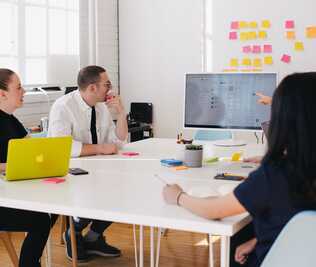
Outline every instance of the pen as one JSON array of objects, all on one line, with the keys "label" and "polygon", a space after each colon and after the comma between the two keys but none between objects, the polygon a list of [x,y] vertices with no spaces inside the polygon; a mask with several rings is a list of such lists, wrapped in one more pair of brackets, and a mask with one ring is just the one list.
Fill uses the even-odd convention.
[{"label": "pen", "polygon": [[168,183],[162,178],[157,174],[154,174],[155,177],[165,185],[168,185]]}]

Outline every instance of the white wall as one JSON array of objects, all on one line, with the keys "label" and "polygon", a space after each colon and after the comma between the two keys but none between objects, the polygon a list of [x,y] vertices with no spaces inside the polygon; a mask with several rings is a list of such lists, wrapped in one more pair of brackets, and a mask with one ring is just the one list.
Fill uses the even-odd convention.
[{"label": "white wall", "polygon": [[119,5],[119,28],[120,50],[120,83],[121,93],[125,106],[129,108],[130,102],[152,102],[154,110],[154,137],[176,137],[177,133],[183,129],[184,76],[186,72],[202,72],[202,19],[203,11],[202,6],[203,0],[132,0],[120,0]]}]

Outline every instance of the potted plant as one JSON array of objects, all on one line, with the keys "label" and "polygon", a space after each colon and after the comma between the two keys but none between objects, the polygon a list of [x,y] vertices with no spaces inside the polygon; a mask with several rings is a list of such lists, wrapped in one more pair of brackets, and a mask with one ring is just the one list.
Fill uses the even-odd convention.
[{"label": "potted plant", "polygon": [[203,146],[201,145],[195,145],[191,144],[185,146],[184,157],[184,164],[189,167],[200,167],[202,166],[203,150]]}]

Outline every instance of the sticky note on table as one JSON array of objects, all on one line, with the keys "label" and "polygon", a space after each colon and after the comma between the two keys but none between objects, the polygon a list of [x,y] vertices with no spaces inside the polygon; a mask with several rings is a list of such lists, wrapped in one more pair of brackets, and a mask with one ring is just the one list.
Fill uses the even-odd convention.
[{"label": "sticky note on table", "polygon": [[251,46],[243,46],[242,48],[242,52],[245,53],[250,53],[251,51]]},{"label": "sticky note on table", "polygon": [[229,39],[232,40],[237,40],[238,37],[237,32],[230,32],[229,35]]},{"label": "sticky note on table", "polygon": [[239,28],[243,29],[241,28],[247,28],[248,27],[248,23],[245,21],[239,21]]},{"label": "sticky note on table", "polygon": [[260,58],[257,58],[253,59],[253,66],[256,67],[261,67],[262,65],[262,60]]},{"label": "sticky note on table", "polygon": [[253,28],[253,29],[258,27],[258,25],[256,21],[251,21],[249,24],[249,28]]},{"label": "sticky note on table", "polygon": [[290,40],[292,40],[296,38],[296,36],[294,31],[287,31],[286,34],[286,38]]},{"label": "sticky note on table", "polygon": [[271,27],[271,24],[269,20],[263,20],[261,24],[261,27],[266,29]]},{"label": "sticky note on table", "polygon": [[242,61],[242,65],[247,66],[251,66],[251,59],[249,58],[243,58]]},{"label": "sticky note on table", "polygon": [[309,26],[311,27],[307,27],[306,30],[306,37],[309,38],[316,38],[316,26]]},{"label": "sticky note on table", "polygon": [[263,46],[263,52],[266,53],[272,53],[272,45],[267,44]]},{"label": "sticky note on table", "polygon": [[295,26],[295,24],[293,20],[289,20],[285,21],[285,28],[288,29],[293,29]]},{"label": "sticky note on table", "polygon": [[273,60],[272,56],[268,56],[264,57],[264,64],[267,65],[272,65],[273,64]]},{"label": "sticky note on table", "polygon": [[184,170],[190,169],[186,166],[178,166],[173,169],[177,170],[175,171]]},{"label": "sticky note on table", "polygon": [[259,45],[253,45],[252,50],[253,53],[261,53],[261,46]]},{"label": "sticky note on table", "polygon": [[258,31],[258,38],[261,39],[266,39],[267,37],[267,32],[265,31]]},{"label": "sticky note on table", "polygon": [[231,27],[229,28],[234,29],[238,29],[239,28],[239,24],[238,21],[232,21],[231,23]]},{"label": "sticky note on table", "polygon": [[56,178],[51,177],[53,178],[49,178],[42,180],[44,183],[48,183],[57,184],[65,182],[65,179],[64,178],[60,178],[54,177]]},{"label": "sticky note on table", "polygon": [[290,63],[291,61],[291,56],[286,54],[283,54],[281,58],[281,61],[285,63]]},{"label": "sticky note on table", "polygon": [[123,152],[122,155],[127,156],[137,156],[140,154],[136,152]]},{"label": "sticky note on table", "polygon": [[230,66],[233,67],[238,67],[239,63],[238,65],[238,59],[236,58],[232,58],[230,61]]},{"label": "sticky note on table", "polygon": [[304,51],[304,46],[303,42],[295,42],[294,47],[295,51]]},{"label": "sticky note on table", "polygon": [[232,154],[231,161],[239,161],[241,157],[242,153],[243,152],[236,152]]}]

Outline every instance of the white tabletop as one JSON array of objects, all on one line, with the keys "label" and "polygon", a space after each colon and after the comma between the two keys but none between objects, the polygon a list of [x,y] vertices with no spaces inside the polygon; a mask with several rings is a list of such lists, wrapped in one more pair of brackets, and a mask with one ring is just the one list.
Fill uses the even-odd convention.
[{"label": "white tabletop", "polygon": [[245,214],[220,220],[207,220],[199,217],[180,207],[165,204],[161,193],[164,184],[153,175],[158,174],[169,183],[178,183],[193,195],[202,195],[224,193],[231,191],[239,182],[213,180],[213,176],[217,173],[226,170],[241,174],[247,174],[255,168],[243,168],[245,164],[226,162],[221,162],[202,167],[179,171],[160,165],[159,159],[173,156],[171,152],[174,140],[152,139],[127,145],[123,150],[139,152],[140,156],[126,157],[121,155],[109,156],[102,156],[74,159],[70,162],[72,167],[79,167],[89,171],[89,175],[75,176],[70,175],[66,177],[66,182],[58,184],[47,184],[40,180],[12,182],[0,181],[0,206],[84,217],[95,219],[176,229],[190,231],[200,232],[231,236],[251,220],[249,215]]}]

